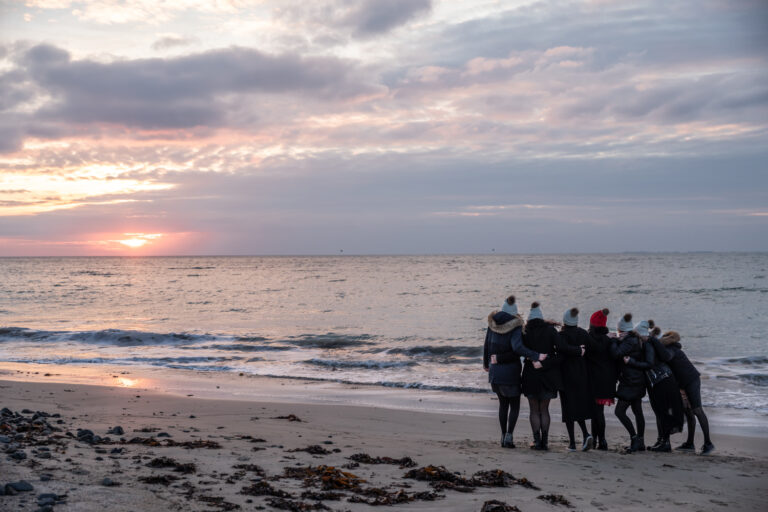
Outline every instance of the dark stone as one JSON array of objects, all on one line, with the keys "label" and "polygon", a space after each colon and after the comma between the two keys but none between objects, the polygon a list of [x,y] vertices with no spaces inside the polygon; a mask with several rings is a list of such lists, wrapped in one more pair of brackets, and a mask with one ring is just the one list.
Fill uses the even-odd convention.
[{"label": "dark stone", "polygon": [[2,435],[0,435],[0,443],[4,443],[6,444],[11,442],[11,440],[9,437]]},{"label": "dark stone", "polygon": [[22,414],[32,414],[35,412],[29,409],[24,409],[20,412],[22,412]]},{"label": "dark stone", "polygon": [[22,450],[18,450],[10,454],[10,457],[15,460],[20,460],[18,461],[25,460],[27,457],[27,453]]},{"label": "dark stone", "polygon": [[26,492],[31,491],[35,488],[31,484],[23,480],[17,482],[13,482],[6,484],[6,491],[8,487],[10,487],[19,492]]},{"label": "dark stone", "polygon": [[163,437],[172,437],[169,433],[165,432],[161,432],[157,434],[157,436],[158,438]]},{"label": "dark stone", "polygon": [[111,479],[107,477],[106,477],[101,481],[101,485],[103,486],[107,486],[108,487],[121,485],[115,482]]},{"label": "dark stone", "polygon": [[116,426],[108,430],[107,434],[116,435],[120,436],[125,434],[124,433],[124,429],[120,426]]},{"label": "dark stone", "polygon": [[42,482],[46,482],[51,480],[52,479],[52,475],[50,474],[41,474],[40,477],[40,481]]}]

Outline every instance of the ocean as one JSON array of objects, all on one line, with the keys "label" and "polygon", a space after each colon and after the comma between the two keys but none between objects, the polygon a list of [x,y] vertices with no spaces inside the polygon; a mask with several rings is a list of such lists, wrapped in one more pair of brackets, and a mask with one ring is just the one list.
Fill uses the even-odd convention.
[{"label": "ocean", "polygon": [[624,312],[632,312],[635,320],[652,319],[664,330],[680,331],[683,347],[702,373],[704,406],[750,410],[760,416],[768,415],[768,356],[765,349],[768,330],[768,253],[656,253],[650,254],[362,256],[292,257],[158,257],[0,258],[0,361],[57,365],[151,367],[200,372],[234,372],[279,378],[287,377],[395,387],[488,393],[487,375],[481,367],[487,313],[500,308],[504,297],[514,293],[524,314],[532,300],[540,301],[546,317],[560,321],[565,310],[575,306],[581,310],[580,325],[586,329],[591,312],[610,307],[609,327],[613,327]]}]

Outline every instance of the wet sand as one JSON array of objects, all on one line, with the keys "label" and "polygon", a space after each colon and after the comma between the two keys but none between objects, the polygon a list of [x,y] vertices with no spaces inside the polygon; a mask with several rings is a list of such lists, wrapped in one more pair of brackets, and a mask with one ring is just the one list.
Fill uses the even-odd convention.
[{"label": "wet sand", "polygon": [[[180,396],[137,387],[99,386],[17,380],[6,374],[0,382],[0,407],[9,409],[0,420],[0,433],[11,442],[0,442],[0,486],[25,480],[34,489],[0,497],[0,510],[37,510],[40,504],[56,511],[277,510],[381,510],[367,503],[402,501],[390,507],[399,510],[481,510],[486,501],[497,500],[524,511],[569,510],[568,505],[541,499],[560,496],[576,510],[760,510],[768,493],[768,438],[720,435],[713,436],[718,451],[709,456],[686,454],[621,453],[627,437],[618,427],[609,427],[610,451],[566,452],[565,428],[553,422],[549,453],[528,450],[530,435],[527,419],[520,415],[514,450],[499,448],[496,420],[485,415],[443,413],[325,403],[276,402],[281,384],[254,393],[250,400],[230,400]],[[297,384],[306,394],[323,387],[304,382]],[[369,463],[377,457],[394,459],[381,464]],[[652,441],[656,436],[650,428],[645,440]],[[123,434],[106,433],[119,425]],[[433,483],[417,477],[437,478]],[[424,469],[431,465],[448,470]],[[42,374],[31,380],[47,380]],[[61,430],[46,432],[48,426]]]}]

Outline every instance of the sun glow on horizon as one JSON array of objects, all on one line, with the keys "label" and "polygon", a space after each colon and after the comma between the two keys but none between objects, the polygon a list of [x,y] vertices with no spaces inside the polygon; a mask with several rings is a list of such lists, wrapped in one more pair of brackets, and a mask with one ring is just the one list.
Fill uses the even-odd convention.
[{"label": "sun glow on horizon", "polygon": [[139,248],[144,246],[148,244],[152,241],[163,237],[162,233],[149,234],[139,233],[123,233],[123,235],[131,237],[127,239],[113,240],[116,242],[130,248]]}]

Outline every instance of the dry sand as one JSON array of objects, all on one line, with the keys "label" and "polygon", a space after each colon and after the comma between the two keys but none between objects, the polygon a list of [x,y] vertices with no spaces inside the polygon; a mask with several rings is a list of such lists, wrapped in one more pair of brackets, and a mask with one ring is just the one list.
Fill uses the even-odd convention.
[{"label": "dry sand", "polygon": [[[549,453],[536,452],[526,448],[530,438],[528,420],[521,416],[516,433],[517,450],[499,448],[496,420],[486,416],[447,414],[332,404],[278,403],[255,396],[249,402],[179,396],[142,389],[11,380],[0,380],[0,407],[62,415],[43,419],[63,431],[36,438],[53,442],[45,447],[24,441],[25,460],[17,461],[8,456],[6,443],[0,443],[0,485],[25,479],[35,490],[0,498],[0,510],[36,510],[41,492],[67,497],[54,505],[54,511],[112,511],[226,510],[229,503],[243,510],[275,510],[268,496],[249,496],[240,492],[260,480],[291,495],[290,501],[314,504],[314,499],[300,498],[303,491],[321,492],[322,481],[306,487],[301,479],[270,479],[284,474],[284,468],[329,465],[366,480],[357,489],[381,488],[393,495],[402,490],[409,494],[433,491],[428,482],[403,478],[409,469],[390,464],[354,464],[347,457],[364,452],[374,457],[413,458],[417,469],[429,465],[442,466],[467,478],[479,471],[499,469],[532,482],[540,491],[511,482],[507,487],[475,487],[472,493],[443,488],[435,501],[416,500],[393,506],[396,510],[479,511],[487,500],[499,500],[525,511],[572,510],[538,498],[543,495],[562,495],[577,510],[764,510],[768,491],[768,441],[763,437],[715,436],[716,453],[707,457],[689,454],[620,453],[627,436],[615,426],[608,433],[611,451],[566,452],[563,424],[553,423]],[[342,501],[322,501],[331,510],[381,510],[372,506],[347,501],[358,491],[343,491]],[[114,425],[122,427],[124,435],[109,435],[110,443],[91,444],[75,438],[78,429],[89,429],[103,438]],[[181,473],[169,468],[147,467],[153,460],[168,456],[181,464],[194,463],[195,472]],[[213,441],[221,448],[166,447],[168,439],[178,444],[187,441]],[[139,478],[153,475],[179,477],[168,485],[144,483]],[[155,439],[161,445],[153,446],[124,442],[138,437]],[[315,455],[295,450],[315,445],[331,453]],[[257,465],[265,471],[266,479],[260,478],[255,467],[236,469],[235,465]],[[355,484],[348,479],[328,480],[327,485]],[[101,485],[105,477],[119,485]],[[301,420],[278,419],[293,414]],[[372,500],[374,490],[361,497]],[[653,431],[646,434],[647,441],[655,438]]]}]

